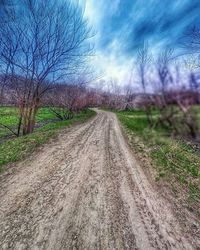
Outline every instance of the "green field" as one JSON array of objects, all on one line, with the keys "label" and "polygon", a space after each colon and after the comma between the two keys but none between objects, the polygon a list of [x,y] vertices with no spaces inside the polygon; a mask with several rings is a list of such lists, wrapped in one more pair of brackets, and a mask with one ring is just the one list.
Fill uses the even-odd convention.
[{"label": "green field", "polygon": [[[143,159],[147,154],[147,161],[150,161],[155,168],[157,173],[156,180],[159,183],[163,183],[163,179],[170,186],[173,194],[179,199],[187,200],[187,205],[190,210],[195,210],[199,216],[200,214],[199,206],[200,198],[200,153],[194,150],[192,146],[182,140],[172,138],[167,130],[162,128],[150,129],[145,115],[143,111],[120,111],[116,112],[119,119],[124,127],[126,132],[133,147],[141,157]],[[199,124],[200,122],[200,108],[199,110]],[[156,110],[153,116],[157,116]]]},{"label": "green field", "polygon": [[[2,124],[8,126],[13,129],[17,126],[19,117],[18,109],[14,107],[0,107],[0,138],[3,137],[8,136],[13,134],[7,129],[2,126],[1,125]],[[41,126],[42,126],[43,123],[52,122],[50,121],[55,120],[55,115],[47,108],[41,108],[38,113],[36,117],[36,123]]]},{"label": "green field", "polygon": [[[69,120],[62,121],[56,120],[54,115],[50,112],[48,108],[41,108],[38,113],[37,118],[37,124],[35,125],[42,123],[42,126],[40,126],[34,130],[34,133],[26,136],[6,138],[6,140],[1,140],[6,136],[12,134],[4,128],[1,129],[0,138],[0,171],[3,171],[3,166],[11,162],[14,162],[18,160],[22,159],[35,150],[39,146],[47,142],[51,138],[57,135],[60,129],[78,122],[83,122],[95,115],[95,111],[89,110],[83,111],[75,115],[73,119]],[[11,127],[15,127],[17,123],[18,117],[18,112],[17,108],[0,107],[0,123],[3,123]]]}]

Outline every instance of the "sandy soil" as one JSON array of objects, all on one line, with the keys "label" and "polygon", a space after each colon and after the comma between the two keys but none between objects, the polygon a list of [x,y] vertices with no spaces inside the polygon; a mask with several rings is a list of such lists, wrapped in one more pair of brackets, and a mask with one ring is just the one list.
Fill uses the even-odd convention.
[{"label": "sandy soil", "polygon": [[143,250],[160,249],[171,249],[184,250],[197,249],[195,245],[191,245],[189,237],[183,234],[181,229],[171,210],[170,205],[156,191],[150,183],[135,159],[126,143],[115,115],[108,112],[98,111],[98,116],[84,124],[64,130],[60,135],[58,139],[45,146],[26,160],[17,164],[13,169],[0,176],[0,249],[85,249],[89,250],[102,249],[139,249]]}]

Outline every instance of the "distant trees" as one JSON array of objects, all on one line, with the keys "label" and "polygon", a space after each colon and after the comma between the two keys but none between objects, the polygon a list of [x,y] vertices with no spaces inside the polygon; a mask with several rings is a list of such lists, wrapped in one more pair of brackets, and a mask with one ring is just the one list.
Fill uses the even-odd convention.
[{"label": "distant trees", "polygon": [[78,84],[73,84],[69,85],[63,84],[58,84],[51,94],[50,93],[49,102],[49,108],[54,115],[61,120],[68,120],[73,118],[75,113],[77,113],[82,110],[83,110],[88,107],[89,103],[87,99],[88,92],[85,87]]},{"label": "distant trees", "polygon": [[[36,114],[43,98],[48,91],[52,89],[54,83],[58,82],[65,78],[74,74],[81,68],[90,52],[90,47],[87,40],[90,36],[90,31],[85,20],[84,21],[82,10],[73,2],[69,0],[63,1],[49,0],[48,2],[40,0],[21,0],[17,8],[11,6],[15,19],[4,23],[0,28],[0,52],[1,74],[9,77],[9,86],[17,102],[20,111],[19,132],[22,125],[22,132],[24,135],[32,132],[34,128]],[[3,18],[6,21],[7,16]]]},{"label": "distant trees", "polygon": [[175,100],[179,110],[178,116],[176,122],[177,130],[181,135],[181,132],[191,136],[194,138],[196,138],[198,133],[199,127],[197,114],[194,105],[198,104],[197,103],[197,98],[196,100],[197,93],[194,92],[190,90],[186,90],[188,91],[183,91],[176,94],[178,95],[175,95]]},{"label": "distant trees", "polygon": [[147,82],[145,76],[147,73],[147,69],[148,71],[149,64],[151,60],[151,57],[149,53],[149,49],[148,44],[144,42],[142,46],[138,49],[137,58],[138,68],[138,72],[140,79],[141,84],[143,92],[146,93],[147,89]]},{"label": "distant trees", "polygon": [[174,114],[175,116],[176,112],[173,105],[170,106],[168,100],[169,87],[173,85],[174,84],[174,80],[172,75],[170,71],[170,68],[169,63],[170,63],[172,59],[173,51],[172,49],[167,49],[167,47],[164,51],[159,54],[157,59],[155,63],[156,63],[155,67],[157,76],[158,86],[157,90],[159,97],[158,95],[155,99],[155,105],[159,111],[160,115],[158,120],[154,122],[159,123],[163,126],[169,126],[171,129],[173,126]]},{"label": "distant trees", "polygon": [[128,84],[124,86],[123,91],[124,89],[124,109],[127,110],[131,109],[133,108],[132,103],[134,98],[134,94],[133,87],[131,84],[131,82],[128,83]]},{"label": "distant trees", "polygon": [[134,71],[134,76],[139,84],[138,90],[134,93],[133,88],[136,81],[131,78],[130,82],[123,88],[119,86],[113,88],[113,81],[108,81],[110,89],[102,93],[102,106],[117,109],[132,109],[137,108],[145,111],[147,121],[150,128],[153,129],[156,127],[163,128],[169,133],[173,135],[180,135],[189,136],[196,138],[199,132],[198,122],[195,105],[199,104],[199,85],[200,79],[197,72],[191,71],[188,74],[188,70],[183,67],[182,58],[179,58],[175,61],[174,51],[168,47],[157,55],[151,56],[148,45],[144,43],[137,52],[137,60],[135,64],[135,69],[137,69],[137,76]]}]

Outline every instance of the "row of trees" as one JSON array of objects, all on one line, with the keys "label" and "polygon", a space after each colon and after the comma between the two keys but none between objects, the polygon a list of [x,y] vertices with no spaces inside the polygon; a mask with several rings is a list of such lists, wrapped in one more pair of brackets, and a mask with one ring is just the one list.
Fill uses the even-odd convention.
[{"label": "row of trees", "polygon": [[[40,107],[48,107],[49,111],[54,114],[55,119],[60,120],[67,120],[71,119],[80,112],[88,109],[88,107],[92,107],[96,106],[96,101],[99,97],[96,97],[96,92],[93,90],[88,88],[86,82],[81,82],[77,82],[71,83],[62,83],[54,84],[47,92],[40,101]],[[19,101],[18,96],[16,93],[15,89],[10,89],[8,84],[4,90],[4,96],[2,105],[9,106],[17,106]],[[11,131],[14,135],[19,136],[22,134],[20,129],[22,125],[20,117],[17,126],[13,128],[9,127],[4,124],[0,124],[0,126],[5,127]]]},{"label": "row of trees", "polygon": [[200,104],[199,99],[199,93],[194,91],[190,89],[179,88],[175,90],[167,90],[164,94],[154,93],[149,94],[137,93],[131,92],[118,95],[119,94],[105,92],[101,94],[101,105],[112,109],[125,110],[136,110],[143,109],[146,115],[147,120],[150,128],[154,128],[158,126],[164,127],[176,135],[189,135],[196,139],[199,131],[198,124],[198,110],[196,106]]},{"label": "row of trees", "polygon": [[83,13],[79,5],[70,0],[48,0],[48,2],[41,0],[15,0],[11,1],[1,1],[0,25],[0,103],[4,103],[7,94],[12,97],[13,103],[19,107],[20,116],[18,127],[16,134],[18,135],[22,132],[23,136],[32,132],[35,125],[35,118],[40,106],[53,89],[57,86],[54,95],[62,95],[59,98],[60,102],[66,101],[63,95],[66,91],[62,91],[63,88],[71,91],[69,87],[63,85],[58,88],[57,83],[62,82],[70,83],[71,79],[74,79],[74,75],[80,75],[85,69],[86,62],[91,54],[91,47],[89,41],[91,37],[91,31],[88,27],[87,22],[83,17]]}]

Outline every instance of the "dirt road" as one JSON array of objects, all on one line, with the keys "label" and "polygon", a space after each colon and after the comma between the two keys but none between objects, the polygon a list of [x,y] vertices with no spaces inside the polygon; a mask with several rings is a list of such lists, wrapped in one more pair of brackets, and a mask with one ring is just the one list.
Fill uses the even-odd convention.
[{"label": "dirt road", "polygon": [[61,133],[58,139],[53,141],[24,161],[20,163],[11,171],[0,176],[0,249],[52,249],[56,250],[63,249],[85,249],[89,250],[102,249],[138,249],[142,250],[161,249],[170,249],[185,250],[194,249],[184,235],[170,209],[170,205],[157,193],[147,179],[131,152],[125,141],[116,118],[114,114],[98,110],[97,116],[88,122],[66,130]]}]

